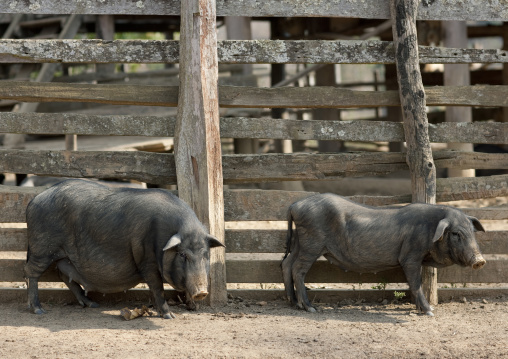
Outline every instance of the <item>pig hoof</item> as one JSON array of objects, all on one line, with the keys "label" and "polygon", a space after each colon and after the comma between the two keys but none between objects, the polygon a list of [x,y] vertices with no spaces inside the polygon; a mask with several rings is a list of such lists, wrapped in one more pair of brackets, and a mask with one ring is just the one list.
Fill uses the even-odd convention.
[{"label": "pig hoof", "polygon": [[98,303],[94,302],[90,302],[88,305],[89,308],[98,308],[100,307]]},{"label": "pig hoof", "polygon": [[427,311],[425,314],[428,316],[432,316],[433,318],[434,315],[432,311]]},{"label": "pig hoof", "polygon": [[34,311],[34,313],[39,315],[44,314],[46,314],[46,311],[44,309],[40,308],[35,308]]},{"label": "pig hoof", "polygon": [[175,314],[171,313],[173,312],[167,312],[169,313],[165,313],[163,316],[164,319],[174,319],[176,318]]},{"label": "pig hoof", "polygon": [[306,308],[307,311],[311,313],[315,313],[316,311],[317,310],[313,307],[310,307]]}]

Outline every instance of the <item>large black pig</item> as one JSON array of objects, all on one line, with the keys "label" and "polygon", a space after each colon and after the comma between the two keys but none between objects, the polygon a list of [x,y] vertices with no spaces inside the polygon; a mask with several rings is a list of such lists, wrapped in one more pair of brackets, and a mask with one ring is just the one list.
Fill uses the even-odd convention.
[{"label": "large black pig", "polygon": [[97,307],[96,303],[87,297],[87,292],[115,293],[131,288],[144,281],[149,286],[160,314],[165,318],[174,317],[164,297],[163,282],[167,282],[178,291],[185,292],[188,304],[192,309],[195,300],[201,300],[208,295],[209,251],[212,247],[224,246],[217,239],[209,235],[192,210],[183,201],[166,191],[157,189],[112,188],[95,182],[70,179],[55,185],[35,197],[27,207],[28,244],[27,261],[24,270],[28,285],[28,303],[36,314],[44,313],[38,297],[38,281],[41,275],[55,261],[61,277],[82,306]]},{"label": "large black pig", "polygon": [[[308,299],[304,283],[305,276],[313,263],[322,255],[331,263],[343,269],[362,273],[377,272],[398,267],[402,267],[408,281],[411,292],[415,299],[417,308],[428,315],[432,315],[432,309],[425,297],[421,285],[421,265],[427,266],[442,267],[457,264],[478,269],[486,263],[479,250],[474,231],[485,231],[478,219],[466,215],[458,209],[445,206],[425,204],[412,204],[402,207],[376,208],[358,204],[334,194],[318,194],[293,203],[288,210],[288,231],[286,252],[282,264],[282,268],[286,293],[292,303],[310,312],[315,311]],[[296,227],[293,232],[293,221]]]}]

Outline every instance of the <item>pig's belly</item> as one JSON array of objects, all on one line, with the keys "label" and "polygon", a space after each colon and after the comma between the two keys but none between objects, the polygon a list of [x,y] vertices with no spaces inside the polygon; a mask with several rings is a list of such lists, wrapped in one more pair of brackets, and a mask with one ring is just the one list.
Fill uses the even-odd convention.
[{"label": "pig's belly", "polygon": [[78,283],[83,287],[85,291],[105,293],[117,293],[132,288],[144,280],[134,265],[117,264],[94,264],[94,266],[89,266],[82,264],[76,264],[71,262],[74,268],[70,267],[67,274],[69,278]]},{"label": "pig's belly", "polygon": [[353,258],[339,255],[335,255],[328,253],[323,255],[330,263],[337,266],[345,271],[350,271],[360,273],[375,273],[400,267],[400,264],[395,260],[380,259],[368,258]]}]

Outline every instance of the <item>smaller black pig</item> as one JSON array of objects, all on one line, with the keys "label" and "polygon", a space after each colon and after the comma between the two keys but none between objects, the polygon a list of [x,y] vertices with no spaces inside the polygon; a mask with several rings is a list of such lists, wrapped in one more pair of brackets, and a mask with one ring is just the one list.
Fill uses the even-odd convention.
[{"label": "smaller black pig", "polygon": [[[292,303],[310,312],[315,312],[307,296],[304,281],[306,274],[314,262],[322,255],[330,262],[343,270],[363,273],[383,271],[398,267],[402,267],[415,300],[417,308],[428,315],[432,315],[432,309],[425,297],[421,285],[421,273],[422,265],[427,266],[442,267],[456,264],[481,268],[486,262],[482,256],[475,238],[474,231],[485,231],[478,219],[466,215],[458,209],[445,206],[425,204],[411,204],[403,207],[377,208],[358,204],[335,194],[319,194],[296,202],[291,205],[288,212],[288,231],[286,252],[282,262],[282,268],[286,293]],[[296,229],[293,234],[293,221]]]},{"label": "smaller black pig", "polygon": [[58,183],[35,197],[29,204],[26,211],[28,242],[27,261],[24,270],[28,285],[28,298],[30,306],[37,315],[43,313],[38,296],[38,279],[52,263],[56,262],[61,278],[83,306],[96,307],[96,303],[87,298],[87,292],[116,293],[131,288],[144,281],[149,286],[160,314],[168,319],[173,316],[164,297],[163,282],[167,282],[177,290],[185,292],[189,307],[195,309],[194,300],[204,299],[208,293],[209,254],[210,248],[224,245],[208,233],[189,206],[168,191],[157,189],[112,188],[96,182],[72,179]]}]

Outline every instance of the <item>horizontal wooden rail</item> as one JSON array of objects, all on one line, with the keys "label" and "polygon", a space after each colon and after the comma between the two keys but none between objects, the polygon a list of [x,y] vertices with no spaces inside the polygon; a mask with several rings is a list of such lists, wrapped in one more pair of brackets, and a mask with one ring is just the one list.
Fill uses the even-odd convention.
[{"label": "horizontal wooden rail", "polygon": [[[217,16],[280,17],[333,17],[390,19],[389,0],[365,0],[361,1],[341,0],[319,0],[297,1],[265,0],[238,1],[222,0],[216,0]],[[21,1],[0,1],[0,13],[60,14],[87,14],[94,15],[99,14],[122,15],[180,15],[180,0],[154,0],[98,1],[78,1],[45,0],[37,3]],[[451,0],[449,1],[422,1],[417,12],[417,20],[456,20],[479,21],[508,21],[508,14],[506,10],[506,5],[503,1],[483,0],[480,7],[477,0]]]},{"label": "horizontal wooden rail", "polygon": [[[286,248],[286,240],[287,230],[280,230],[260,229],[252,230],[226,230],[226,247],[228,253],[284,253]],[[508,254],[508,231],[491,231],[487,232],[476,232],[476,238],[483,254]],[[26,248],[26,240],[21,243],[19,248]]]},{"label": "horizontal wooden rail", "polygon": [[[224,184],[271,182],[275,181],[326,180],[334,180],[346,177],[378,176],[408,169],[405,154],[392,152],[344,152],[340,153],[317,153],[230,155],[222,156]],[[69,151],[31,150],[0,150],[0,172],[25,173],[47,176],[86,178],[102,178],[127,179],[156,184],[176,184],[176,172],[173,154],[138,151]],[[437,168],[482,169],[491,169],[508,168],[508,154],[446,151],[438,151],[433,154]],[[475,178],[473,183],[479,182],[482,178]],[[500,189],[504,185],[498,184],[495,188]]]},{"label": "horizontal wooden rail", "polygon": [[[224,194],[225,204],[225,221],[287,221],[287,208],[295,201],[316,194],[312,192],[265,190],[225,190]],[[508,182],[507,176],[491,176],[499,178],[447,179],[439,179],[437,200],[443,202],[455,200],[449,197],[466,197],[461,199],[487,198],[508,195],[507,187],[496,188],[498,182]],[[24,187],[0,186],[0,207],[5,210],[0,212],[0,223],[25,223],[25,210],[27,205],[37,194],[42,192],[45,188],[39,187],[30,188]],[[411,202],[411,195],[402,195],[398,196],[353,196],[347,197],[359,203],[376,206],[392,205]],[[508,218],[508,207],[498,208],[462,208],[466,213],[481,219],[503,220]],[[454,186],[471,190],[464,195],[460,191],[458,196],[448,193]]]},{"label": "horizontal wooden rail", "polygon": [[[179,41],[171,40],[119,40],[109,41],[97,39],[67,40],[0,39],[0,63],[147,63],[179,63]],[[218,62],[225,64],[257,64],[261,63],[278,64],[327,64],[331,63],[344,64],[395,64],[395,57],[393,43],[388,41],[326,40],[224,40],[218,42]],[[419,46],[419,61],[423,64],[443,63],[447,64],[460,63],[508,63],[508,51],[497,49],[467,49]]]},{"label": "horizontal wooden rail", "polygon": [[[333,87],[294,87],[266,88],[227,86],[219,86],[219,106],[229,108],[353,108],[369,108],[383,106],[400,106],[400,99],[397,91],[357,91]],[[90,102],[114,105],[166,106],[171,107],[177,106],[178,98],[178,86],[110,85],[43,83],[8,81],[0,81],[0,99],[16,100],[26,102]],[[426,95],[426,105],[434,106],[508,106],[508,86],[500,86],[479,85],[475,86],[464,86],[430,87],[425,89]]]},{"label": "horizontal wooden rail", "polygon": [[[375,273],[365,273],[345,272],[323,260],[318,260],[312,267],[306,277],[306,283],[402,283],[407,281],[401,268]],[[228,260],[226,263],[227,269],[227,283],[282,283],[282,275],[279,260]],[[454,265],[449,267],[443,268],[438,271],[438,281],[444,283],[508,283],[508,260],[490,260],[482,270],[475,270]],[[9,282],[23,282],[23,267],[26,261],[22,259],[0,259],[0,281]],[[61,282],[55,264],[41,276],[41,282]]]},{"label": "horizontal wooden rail", "polygon": [[[373,142],[378,141],[396,142],[404,140],[403,123],[383,121],[364,121],[360,120],[350,121],[295,120],[283,119],[234,117],[220,118],[221,137],[230,138],[289,139],[298,140],[333,140]],[[0,112],[0,133],[46,134],[50,135],[71,134],[84,135],[173,137],[176,117],[114,115],[92,115],[65,113],[32,113],[28,116],[22,113]],[[454,123],[449,122],[429,125],[429,133],[431,142],[447,143],[452,142],[495,144],[508,144],[508,123],[491,122]]]},{"label": "horizontal wooden rail", "polygon": [[[396,299],[393,290],[384,291],[367,287],[359,290],[358,283],[350,285],[356,289],[318,289],[312,288],[309,297],[316,303],[337,303],[347,299],[356,301],[360,298],[372,303],[382,298],[389,300]],[[493,298],[508,295],[508,287],[482,287],[450,288],[446,286],[438,289],[439,300],[450,300],[458,298]],[[149,302],[153,298],[151,292],[147,289],[136,288],[125,292],[104,295],[100,293],[89,292],[88,296],[94,301],[100,304],[105,303],[134,302]],[[240,297],[246,300],[261,301],[270,301],[281,300],[285,298],[284,290],[280,289],[232,289],[227,292],[236,298]],[[69,289],[42,288],[38,291],[40,299],[43,304],[48,302],[57,303],[75,303],[76,299]],[[0,288],[0,302],[4,303],[8,302],[19,303],[26,301],[27,291],[23,288]],[[165,297],[178,302],[178,293],[174,290],[165,290]],[[410,297],[409,289],[397,289],[397,292],[406,292],[406,299]]]},{"label": "horizontal wooden rail", "polygon": [[[229,228],[226,232],[226,247],[228,253],[284,253],[286,246],[286,240],[287,230],[261,229],[250,229],[246,230],[240,229],[234,230]],[[486,232],[476,232],[476,238],[483,254],[508,254],[508,231],[490,231]],[[27,247],[27,228],[0,228],[0,252],[7,251],[26,251]]]}]

